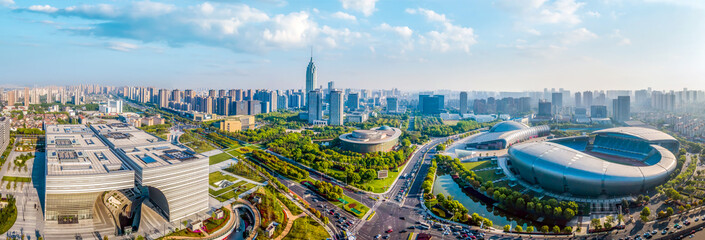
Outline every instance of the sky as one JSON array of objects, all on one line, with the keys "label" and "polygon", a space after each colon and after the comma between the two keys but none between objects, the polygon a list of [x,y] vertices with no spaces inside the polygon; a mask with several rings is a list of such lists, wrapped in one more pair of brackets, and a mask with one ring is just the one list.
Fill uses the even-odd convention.
[{"label": "sky", "polygon": [[130,1],[111,0],[85,1],[38,1],[0,0],[0,86],[23,86],[93,84],[151,86],[162,88],[256,88],[279,89],[304,88],[305,70],[312,52],[317,67],[319,86],[333,80],[337,88],[424,90],[450,89],[456,90],[516,91],[561,88],[577,90],[654,88],[659,89],[705,89],[705,1],[698,0],[421,0],[236,0],[198,1],[194,0]]}]

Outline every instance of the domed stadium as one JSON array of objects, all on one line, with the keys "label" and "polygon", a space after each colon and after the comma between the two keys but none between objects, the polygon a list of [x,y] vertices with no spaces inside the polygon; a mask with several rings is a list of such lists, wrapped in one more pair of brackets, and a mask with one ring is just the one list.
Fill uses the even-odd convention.
[{"label": "domed stadium", "polygon": [[621,196],[642,193],[667,181],[670,174],[676,169],[677,161],[675,154],[679,147],[679,142],[669,135],[653,129],[638,127],[622,127],[601,130],[593,132],[595,137],[585,136],[563,138],[540,142],[535,142],[515,145],[509,148],[509,161],[512,171],[523,180],[531,184],[537,185],[544,189],[555,193],[589,197],[606,196]]},{"label": "domed stadium", "polygon": [[516,143],[534,138],[548,135],[550,132],[549,126],[545,125],[530,127],[522,123],[511,121],[504,121],[494,125],[490,130],[472,138],[466,145],[469,148],[495,150],[504,149]]},{"label": "domed stadium", "polygon": [[343,134],[339,136],[343,150],[365,153],[383,151],[390,151],[398,143],[398,139],[402,133],[400,129],[387,126],[382,126],[377,128],[373,128],[369,130],[355,130],[351,133]]}]

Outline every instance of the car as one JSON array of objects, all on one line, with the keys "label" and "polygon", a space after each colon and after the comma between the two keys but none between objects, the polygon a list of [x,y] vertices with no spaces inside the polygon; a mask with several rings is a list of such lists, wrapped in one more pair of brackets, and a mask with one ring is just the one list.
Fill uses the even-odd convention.
[{"label": "car", "polygon": [[407,231],[408,230],[404,229],[399,232],[400,233],[406,233]]},{"label": "car", "polygon": [[658,232],[654,229],[655,230],[652,230],[651,234],[654,235],[658,234],[656,233]]},{"label": "car", "polygon": [[383,239],[389,239],[389,235],[388,234],[384,236]]},{"label": "car", "polygon": [[401,218],[400,216],[400,220],[405,220],[406,218],[402,216]]},{"label": "car", "polygon": [[693,220],[696,222],[700,221],[699,220],[699,218],[697,217]]},{"label": "car", "polygon": [[665,229],[660,233],[663,235],[664,235],[668,234],[668,230],[666,229]]},{"label": "car", "polygon": [[394,229],[390,228],[386,231],[386,233],[390,233],[394,231],[392,230]]},{"label": "car", "polygon": [[691,224],[690,223],[687,219],[685,222],[684,220],[684,223],[686,226]]},{"label": "car", "polygon": [[381,234],[379,234],[375,236],[374,239],[379,239],[381,236]]}]

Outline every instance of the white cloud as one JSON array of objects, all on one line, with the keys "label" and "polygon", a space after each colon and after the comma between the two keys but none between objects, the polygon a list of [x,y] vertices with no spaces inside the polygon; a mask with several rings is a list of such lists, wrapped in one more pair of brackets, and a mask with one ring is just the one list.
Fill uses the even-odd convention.
[{"label": "white cloud", "polygon": [[630,45],[631,45],[631,41],[629,38],[625,37],[622,35],[620,30],[616,28],[610,36],[612,38],[617,40],[617,45],[621,46]]},{"label": "white cloud", "polygon": [[12,0],[0,0],[0,5],[3,6],[7,6],[14,5],[14,1]]},{"label": "white cloud", "polygon": [[465,27],[453,24],[444,14],[440,14],[428,9],[419,8],[417,9],[406,9],[406,12],[410,14],[418,14],[425,17],[427,21],[437,23],[437,29],[427,32],[420,36],[419,43],[428,45],[433,49],[442,52],[446,52],[452,50],[460,50],[465,52],[469,52],[471,46],[477,43],[476,36],[473,29],[469,27]]},{"label": "white cloud", "polygon": [[53,13],[59,10],[58,9],[49,5],[33,5],[28,8],[29,10],[37,12],[52,13]]},{"label": "white cloud", "polygon": [[526,29],[525,31],[530,34],[537,36],[539,36],[543,34],[539,31],[533,28],[528,28],[530,29]]},{"label": "white cloud", "polygon": [[405,11],[410,14],[419,14],[424,16],[428,21],[441,22],[446,22],[447,20],[445,15],[443,14],[439,14],[434,11],[422,8],[417,8],[419,9],[406,9]]},{"label": "white cloud", "polygon": [[407,38],[411,37],[413,33],[413,29],[412,31],[408,26],[392,26],[386,23],[384,23],[379,26],[379,29],[386,31],[390,31],[395,33],[402,37]]},{"label": "white cloud", "polygon": [[344,20],[355,21],[357,20],[355,16],[351,15],[350,14],[339,11],[335,13],[331,15],[331,16],[335,18]]},{"label": "white cloud", "polygon": [[567,45],[572,45],[590,40],[598,38],[598,36],[594,33],[585,28],[580,28],[563,34],[561,41],[562,44]]},{"label": "white cloud", "polygon": [[123,42],[110,42],[106,44],[106,46],[107,48],[112,50],[124,52],[127,52],[138,49],[138,46],[134,44]]},{"label": "white cloud", "polygon": [[602,15],[598,12],[594,11],[588,11],[586,14],[589,16],[597,18],[598,18]]},{"label": "white cloud", "polygon": [[140,2],[124,5],[113,5],[105,4],[73,6],[64,8],[56,8],[49,6],[36,6],[16,10],[46,14],[50,16],[63,16],[94,20],[87,25],[61,27],[65,31],[91,36],[139,40],[145,42],[160,42],[176,48],[190,43],[227,48],[235,51],[254,52],[265,52],[273,50],[294,48],[317,44],[330,47],[340,46],[340,42],[356,43],[352,40],[364,34],[346,29],[341,29],[318,25],[308,12],[304,11],[272,15],[244,4],[205,3],[188,6],[177,6],[169,4],[146,2]]},{"label": "white cloud", "polygon": [[361,12],[362,13],[366,16],[370,16],[375,11],[376,11],[375,5],[377,1],[378,0],[340,0],[344,9],[349,9]]},{"label": "white cloud", "polygon": [[555,0],[551,1],[545,0],[499,0],[494,4],[502,9],[517,15],[519,16],[521,24],[537,23],[540,24],[555,24],[559,23],[572,25],[582,22],[576,11],[586,4],[582,2],[576,2],[576,0]]}]

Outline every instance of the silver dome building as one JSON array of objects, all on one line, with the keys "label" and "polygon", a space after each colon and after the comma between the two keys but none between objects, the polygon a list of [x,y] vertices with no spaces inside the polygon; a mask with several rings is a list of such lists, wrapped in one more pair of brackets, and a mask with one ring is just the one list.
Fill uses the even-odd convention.
[{"label": "silver dome building", "polygon": [[377,128],[373,128],[369,130],[355,130],[351,133],[343,134],[338,138],[340,139],[344,150],[352,151],[362,153],[366,153],[382,151],[390,151],[398,142],[398,140],[402,133],[400,129],[387,126],[382,126]]},{"label": "silver dome building", "polygon": [[556,139],[548,141],[519,144],[509,148],[509,159],[514,173],[528,183],[537,185],[546,190],[560,194],[567,193],[571,195],[592,197],[601,196],[621,196],[641,193],[667,181],[670,174],[676,169],[677,160],[674,154],[678,149],[679,145],[678,141],[667,134],[653,129],[637,127],[622,127],[596,131],[593,138],[586,136]]}]

